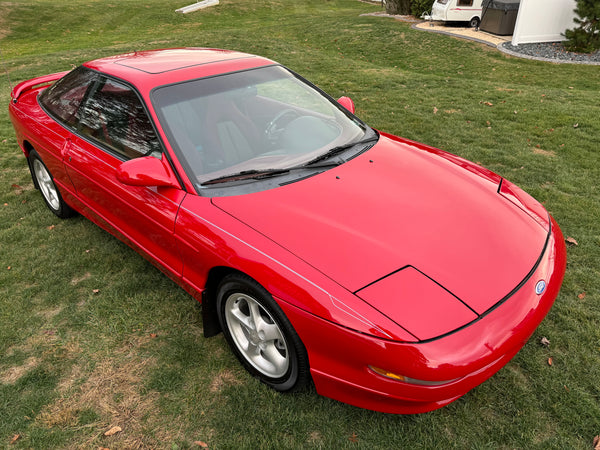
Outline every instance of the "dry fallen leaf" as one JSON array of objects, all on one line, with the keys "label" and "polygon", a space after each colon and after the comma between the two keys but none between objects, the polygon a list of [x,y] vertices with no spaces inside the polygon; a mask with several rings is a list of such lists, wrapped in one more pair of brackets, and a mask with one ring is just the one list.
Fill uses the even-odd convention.
[{"label": "dry fallen leaf", "polygon": [[437,114],[438,110],[438,108],[436,107],[433,108],[433,113],[436,114]]},{"label": "dry fallen leaf", "polygon": [[10,443],[11,445],[15,444],[17,440],[18,440],[22,437],[21,436],[20,434],[16,434],[11,438]]},{"label": "dry fallen leaf", "polygon": [[548,358],[547,362],[549,366],[552,366],[553,364],[553,358],[551,357],[549,358]]},{"label": "dry fallen leaf", "polygon": [[567,237],[566,240],[567,244],[573,245],[576,246],[578,245],[578,243],[575,239],[571,237]]},{"label": "dry fallen leaf", "polygon": [[579,126],[579,124],[577,123],[573,125],[573,128],[578,128]]},{"label": "dry fallen leaf", "polygon": [[354,443],[358,442],[358,435],[357,437],[356,433],[351,433],[353,434],[349,437],[349,441]]},{"label": "dry fallen leaf", "polygon": [[598,435],[594,437],[593,442],[593,449],[596,450],[600,450],[600,435]]},{"label": "dry fallen leaf", "polygon": [[150,337],[152,338],[156,338],[158,335],[155,333],[150,333]]},{"label": "dry fallen leaf", "polygon": [[540,341],[541,344],[546,347],[549,347],[550,343],[549,339],[545,338],[547,337],[542,337]]},{"label": "dry fallen leaf", "polygon": [[582,300],[585,298],[586,294],[587,293],[583,292],[579,294],[578,297],[581,301]]},{"label": "dry fallen leaf", "polygon": [[482,103],[485,105],[491,107],[493,106],[493,103],[488,101]]},{"label": "dry fallen leaf", "polygon": [[94,289],[92,290],[93,294],[97,294],[101,291],[98,289]]},{"label": "dry fallen leaf", "polygon": [[203,448],[208,448],[208,444],[202,441],[194,441],[194,444],[199,446]]},{"label": "dry fallen leaf", "polygon": [[118,426],[114,426],[104,433],[105,436],[112,436],[122,431],[122,428]]},{"label": "dry fallen leaf", "polygon": [[49,230],[53,230],[55,227],[55,225],[52,225],[46,228]]}]

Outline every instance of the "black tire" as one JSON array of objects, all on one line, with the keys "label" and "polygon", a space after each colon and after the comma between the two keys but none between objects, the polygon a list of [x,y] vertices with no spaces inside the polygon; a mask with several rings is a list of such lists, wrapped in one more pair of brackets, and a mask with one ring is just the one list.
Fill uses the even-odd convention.
[{"label": "black tire", "polygon": [[470,20],[469,25],[472,28],[478,28],[480,24],[480,18],[478,17],[474,17]]},{"label": "black tire", "polygon": [[39,189],[48,208],[57,216],[61,218],[67,218],[74,215],[76,212],[65,203],[57,187],[54,182],[52,175],[38,154],[35,150],[31,150],[28,158],[32,177],[36,189]]},{"label": "black tire", "polygon": [[217,296],[217,309],[220,323],[226,339],[232,350],[248,372],[270,387],[281,392],[295,392],[303,389],[310,381],[308,356],[304,346],[288,319],[269,293],[259,284],[249,277],[241,274],[230,274],[223,279],[219,285]]}]

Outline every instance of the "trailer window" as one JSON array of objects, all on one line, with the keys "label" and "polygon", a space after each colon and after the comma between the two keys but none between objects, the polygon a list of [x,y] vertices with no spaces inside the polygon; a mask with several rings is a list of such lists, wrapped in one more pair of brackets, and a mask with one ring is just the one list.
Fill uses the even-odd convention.
[{"label": "trailer window", "polygon": [[473,0],[458,0],[457,5],[458,6],[472,6],[473,4]]}]

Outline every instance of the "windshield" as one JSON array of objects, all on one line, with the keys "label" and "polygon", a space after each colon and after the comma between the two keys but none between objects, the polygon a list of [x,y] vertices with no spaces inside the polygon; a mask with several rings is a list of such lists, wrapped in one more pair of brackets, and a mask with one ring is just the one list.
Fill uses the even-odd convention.
[{"label": "windshield", "polygon": [[161,123],[172,145],[197,186],[239,174],[258,173],[270,171],[274,174],[309,163],[334,148],[341,148],[364,139],[367,127],[338,104],[281,66],[270,66],[161,87],[152,92],[153,102]]}]

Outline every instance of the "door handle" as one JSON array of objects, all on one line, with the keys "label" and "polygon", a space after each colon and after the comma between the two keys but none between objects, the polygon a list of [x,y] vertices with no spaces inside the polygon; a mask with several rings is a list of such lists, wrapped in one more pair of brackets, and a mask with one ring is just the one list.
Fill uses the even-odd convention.
[{"label": "door handle", "polygon": [[64,143],[61,150],[61,154],[63,161],[68,155],[69,157],[69,161],[71,161],[71,158],[69,154],[69,151],[71,147],[71,142],[70,138],[67,138]]}]

